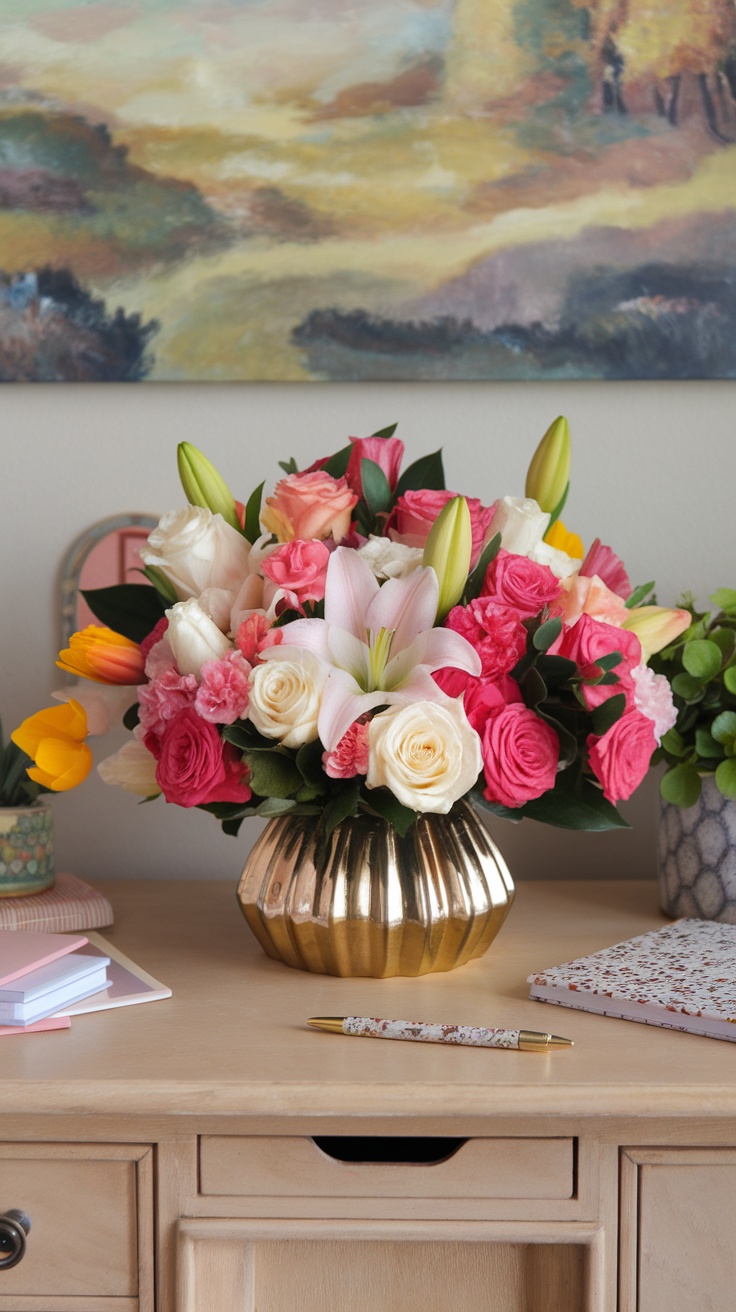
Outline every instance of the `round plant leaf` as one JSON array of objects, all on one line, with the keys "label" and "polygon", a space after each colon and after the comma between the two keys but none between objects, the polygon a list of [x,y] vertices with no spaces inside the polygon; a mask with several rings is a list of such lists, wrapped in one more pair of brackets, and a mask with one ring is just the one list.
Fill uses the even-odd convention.
[{"label": "round plant leaf", "polygon": [[691,807],[698,801],[701,790],[701,781],[697,770],[689,764],[682,764],[667,772],[662,778],[660,784],[660,791],[662,796],[666,801],[682,807]]},{"label": "round plant leaf", "polygon": [[696,679],[703,680],[708,680],[714,677],[720,671],[722,660],[722,653],[718,644],[708,639],[695,639],[685,644],[682,653],[682,659],[685,670]]},{"label": "round plant leaf", "polygon": [[736,799],[736,760],[730,759],[722,762],[717,768],[715,774],[716,784],[723,795],[728,798]]},{"label": "round plant leaf", "polygon": [[726,744],[736,740],[736,712],[727,710],[720,713],[714,720],[711,726],[711,734],[716,741],[722,744]]}]

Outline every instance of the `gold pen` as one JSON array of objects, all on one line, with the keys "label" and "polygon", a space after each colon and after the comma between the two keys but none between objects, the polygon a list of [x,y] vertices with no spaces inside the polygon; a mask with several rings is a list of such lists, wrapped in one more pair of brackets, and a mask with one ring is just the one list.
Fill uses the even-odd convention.
[{"label": "gold pen", "polygon": [[313,1017],[306,1022],[315,1029],[354,1036],[439,1043],[490,1048],[500,1048],[542,1052],[552,1049],[573,1046],[573,1041],[556,1035],[522,1029],[492,1028],[361,1017]]}]

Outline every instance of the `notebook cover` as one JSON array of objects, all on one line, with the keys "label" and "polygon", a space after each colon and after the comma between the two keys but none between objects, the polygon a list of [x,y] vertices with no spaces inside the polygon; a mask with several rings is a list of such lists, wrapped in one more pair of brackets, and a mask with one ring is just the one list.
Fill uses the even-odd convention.
[{"label": "notebook cover", "polygon": [[0,987],[36,968],[51,962],[68,953],[76,950],[88,942],[87,937],[83,935],[67,935],[10,929],[0,929]]},{"label": "notebook cover", "polygon": [[536,1000],[736,1042],[736,925],[693,919],[684,919],[600,951],[529,976],[530,996]]},{"label": "notebook cover", "polygon": [[58,1017],[52,1016],[25,1026],[0,1026],[0,1037],[15,1034],[23,1034],[71,1028],[71,1018],[62,1016]]},{"label": "notebook cover", "polygon": [[80,1002],[59,1008],[57,1015],[75,1015],[170,998],[173,992],[126,956],[113,944],[97,933],[90,933],[88,952],[109,958],[108,975],[110,982],[107,988]]},{"label": "notebook cover", "polygon": [[51,932],[78,931],[112,925],[114,918],[112,906],[105,896],[76,875],[66,872],[57,873],[55,883],[51,888],[39,893],[21,897],[0,898],[0,929],[22,928],[29,930]]}]

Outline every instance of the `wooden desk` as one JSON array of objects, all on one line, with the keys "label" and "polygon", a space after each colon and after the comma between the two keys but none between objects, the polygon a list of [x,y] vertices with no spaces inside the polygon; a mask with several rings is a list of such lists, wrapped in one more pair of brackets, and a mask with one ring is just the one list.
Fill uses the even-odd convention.
[{"label": "wooden desk", "polygon": [[[236,907],[234,883],[120,882],[104,885],[117,914],[108,938],[173,989],[172,1000],[76,1018],[70,1031],[0,1040],[0,1209],[24,1208],[34,1222],[23,1262],[0,1275],[0,1312],[360,1312],[699,1312],[732,1308],[736,1263],[736,1045],[531,1003],[527,974],[663,924],[654,886],[633,882],[522,883],[507,923],[485,957],[453,973],[412,980],[342,980],[294,972],[263,957]],[[574,1039],[576,1047],[548,1055],[365,1041],[309,1031],[305,1019],[320,1014],[367,1014],[556,1030]],[[392,1163],[380,1160],[387,1138],[423,1139],[423,1162],[409,1141]],[[313,1136],[351,1136],[354,1161],[335,1160],[346,1144],[315,1144]]]}]

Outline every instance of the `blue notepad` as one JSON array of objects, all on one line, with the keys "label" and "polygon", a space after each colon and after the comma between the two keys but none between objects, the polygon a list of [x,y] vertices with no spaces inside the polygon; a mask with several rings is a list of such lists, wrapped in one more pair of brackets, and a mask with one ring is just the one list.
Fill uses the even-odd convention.
[{"label": "blue notepad", "polygon": [[0,1024],[23,1026],[51,1015],[64,1006],[81,1000],[105,988],[107,984],[107,969],[110,957],[70,953],[63,957],[28,972],[0,989]]}]

